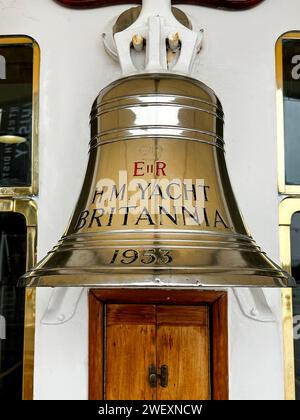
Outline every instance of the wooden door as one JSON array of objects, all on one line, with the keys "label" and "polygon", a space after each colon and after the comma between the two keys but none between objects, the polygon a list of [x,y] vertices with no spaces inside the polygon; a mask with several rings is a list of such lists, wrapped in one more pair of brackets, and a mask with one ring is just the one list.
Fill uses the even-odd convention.
[{"label": "wooden door", "polygon": [[[192,399],[199,400],[210,398],[209,353],[209,312],[207,306],[172,306],[125,304],[108,304],[106,314],[105,367],[105,399],[110,400],[144,400],[177,400]],[[156,386],[151,385],[149,379],[149,366],[155,367],[157,376]],[[160,376],[162,366],[167,366],[167,386]]]},{"label": "wooden door", "polygon": [[157,400],[206,400],[210,399],[209,356],[209,319],[207,306],[157,306],[157,366],[168,365],[168,387],[157,386]]},{"label": "wooden door", "polygon": [[156,364],[156,317],[154,305],[137,305],[107,305],[106,328],[105,371],[106,371],[105,397],[109,400],[150,400],[155,399],[155,389],[147,385],[149,365]]}]

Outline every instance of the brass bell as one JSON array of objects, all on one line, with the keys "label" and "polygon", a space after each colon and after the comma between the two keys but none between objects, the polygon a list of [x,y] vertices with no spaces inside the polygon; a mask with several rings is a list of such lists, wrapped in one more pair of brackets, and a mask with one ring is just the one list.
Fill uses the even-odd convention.
[{"label": "brass bell", "polygon": [[114,82],[100,93],[93,105],[91,115],[91,137],[89,162],[81,194],[67,230],[57,246],[32,270],[23,277],[22,283],[31,286],[147,287],[152,286],[170,287],[233,286],[286,286],[290,284],[289,275],[283,271],[262,252],[247,231],[236,203],[227,172],[224,154],[223,125],[223,113],[221,104],[213,91],[202,83],[189,77],[172,74],[146,74],[124,78]]}]

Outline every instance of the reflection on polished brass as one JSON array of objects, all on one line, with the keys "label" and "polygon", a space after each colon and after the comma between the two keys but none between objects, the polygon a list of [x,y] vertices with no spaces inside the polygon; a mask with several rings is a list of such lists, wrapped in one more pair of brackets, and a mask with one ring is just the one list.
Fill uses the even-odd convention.
[{"label": "reflection on polished brass", "polygon": [[94,103],[91,115],[91,150],[85,181],[75,211],[65,234],[59,243],[36,268],[25,275],[21,283],[30,286],[123,286],[146,287],[150,286],[171,287],[232,286],[286,286],[291,278],[268,258],[255,243],[246,229],[236,203],[228,176],[224,155],[223,126],[223,113],[221,104],[213,92],[199,81],[186,77],[167,74],[148,74],[118,80],[102,91]]},{"label": "reflection on polished brass", "polygon": [[[35,324],[35,289],[26,288],[25,298],[24,336],[23,367],[23,400],[33,400],[33,384],[34,362],[34,346]],[[16,199],[2,198],[0,201],[0,212],[12,212],[22,214],[25,218],[27,230],[27,242],[26,265],[27,270],[32,268],[36,264],[37,228],[37,207],[35,202],[30,199],[14,198]]]},{"label": "reflection on polished brass", "polygon": [[286,185],[285,178],[285,141],[284,118],[284,105],[283,101],[284,97],[283,92],[283,41],[287,39],[300,39],[300,31],[292,31],[285,33],[278,38],[276,44],[276,81],[277,93],[276,97],[277,107],[277,126],[278,170],[278,184],[279,192],[285,194],[300,194],[300,185]]},{"label": "reflection on polished brass", "polygon": [[[33,51],[33,65],[32,88],[32,140],[31,163],[31,185],[27,187],[28,186],[16,187],[18,186],[10,187],[11,186],[0,187],[0,196],[11,197],[16,196],[30,196],[38,194],[38,132],[39,110],[39,89],[40,67],[40,49],[38,43],[32,38],[28,36],[17,35],[0,36],[0,46],[15,45],[32,45]],[[2,135],[2,140],[4,140]]]},{"label": "reflection on polished brass", "polygon": [[[142,7],[140,6],[136,6],[138,7],[133,7],[127,10],[120,15],[115,24],[113,28],[113,34],[115,34],[124,30],[125,30],[135,22],[138,18],[141,12]],[[185,13],[181,10],[175,7],[172,7],[172,11],[176,19],[184,26],[192,30],[192,26],[190,21]]]}]

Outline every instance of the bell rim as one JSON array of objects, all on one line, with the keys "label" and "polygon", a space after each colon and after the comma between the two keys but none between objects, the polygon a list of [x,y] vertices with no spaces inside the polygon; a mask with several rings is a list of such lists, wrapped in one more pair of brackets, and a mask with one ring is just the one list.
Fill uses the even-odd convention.
[{"label": "bell rim", "polygon": [[137,273],[119,274],[113,276],[107,273],[90,274],[84,273],[71,273],[67,275],[60,273],[53,275],[46,275],[40,274],[35,269],[34,274],[30,272],[20,278],[18,286],[23,287],[75,287],[98,288],[149,288],[169,289],[198,290],[202,288],[234,288],[238,287],[257,288],[287,288],[296,286],[295,279],[283,271],[281,275],[259,275],[250,273],[246,274],[229,272],[225,274],[208,273],[200,275],[198,274],[188,274],[186,271],[182,274],[163,274],[159,272],[152,275],[147,275],[143,276]]}]

